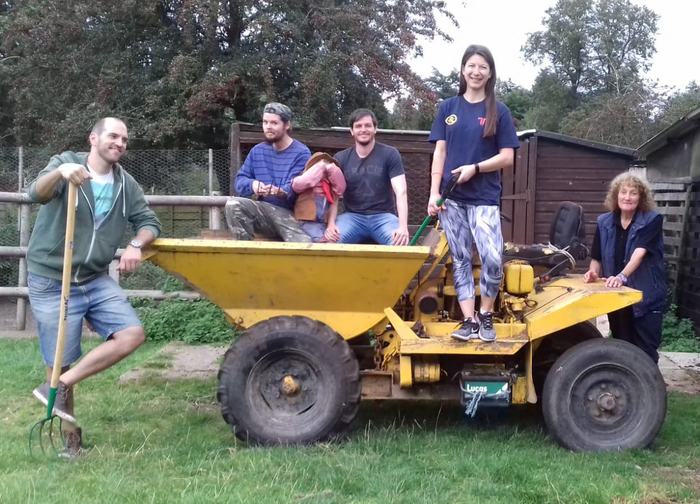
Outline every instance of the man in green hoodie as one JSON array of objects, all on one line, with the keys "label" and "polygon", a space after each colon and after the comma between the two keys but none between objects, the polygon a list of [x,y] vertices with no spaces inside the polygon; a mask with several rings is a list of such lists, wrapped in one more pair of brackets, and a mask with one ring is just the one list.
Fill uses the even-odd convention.
[{"label": "man in green hoodie", "polygon": [[[68,182],[78,185],[70,296],[68,307],[65,354],[54,411],[63,420],[73,423],[72,387],[77,383],[113,365],[135,351],[145,341],[145,331],[135,311],[128,301],[124,292],[108,274],[108,269],[130,223],[136,233],[118,263],[122,273],[137,268],[141,261],[141,249],[151,243],[160,233],[161,225],[154,212],[150,210],[138,182],[117,163],[125,152],[128,137],[126,125],[117,118],[104,118],[95,124],[89,136],[90,153],[65,152],[52,158],[28,189],[31,200],[42,204],[30,240],[27,254],[29,297],[38,328],[41,349],[49,380],[52,370],[58,330],[66,220]],[[69,368],[82,355],[80,342],[84,317],[106,341],[92,350],[74,366]],[[34,394],[44,405],[48,403],[49,381],[34,390]]]}]

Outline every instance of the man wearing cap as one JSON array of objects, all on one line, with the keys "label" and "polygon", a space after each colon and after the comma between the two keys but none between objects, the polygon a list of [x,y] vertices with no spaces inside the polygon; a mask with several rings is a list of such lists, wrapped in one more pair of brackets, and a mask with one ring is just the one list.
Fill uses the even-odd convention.
[{"label": "man wearing cap", "polygon": [[[298,225],[292,213],[296,199],[296,194],[292,188],[292,180],[302,172],[312,154],[306,146],[289,136],[292,111],[284,104],[273,102],[264,107],[262,120],[265,142],[255,145],[249,153],[235,178],[235,189],[241,197],[231,197],[226,205],[226,216],[228,225],[235,238],[241,240],[252,240],[255,234],[270,238],[280,238],[285,241],[300,242],[312,242],[311,237]],[[257,201],[246,198],[254,195],[259,196]]]},{"label": "man wearing cap", "polygon": [[325,235],[327,240],[342,243],[358,243],[369,238],[382,245],[407,245],[409,241],[408,226],[408,209],[405,172],[400,154],[396,148],[375,141],[377,130],[377,121],[373,111],[366,109],[357,109],[350,116],[350,132],[355,141],[355,145],[336,154],[347,185],[344,196],[345,212],[336,219],[330,214]]}]

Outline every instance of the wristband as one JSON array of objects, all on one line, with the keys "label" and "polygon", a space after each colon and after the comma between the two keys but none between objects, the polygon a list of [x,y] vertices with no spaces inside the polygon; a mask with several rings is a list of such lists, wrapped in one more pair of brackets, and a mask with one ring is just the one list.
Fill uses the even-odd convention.
[{"label": "wristband", "polygon": [[477,174],[477,176],[480,172],[480,168],[479,163],[477,163],[474,165],[475,169],[475,174]]},{"label": "wristband", "polygon": [[628,280],[628,277],[622,273],[620,273],[616,276],[622,281],[623,285],[627,285],[626,284]]}]

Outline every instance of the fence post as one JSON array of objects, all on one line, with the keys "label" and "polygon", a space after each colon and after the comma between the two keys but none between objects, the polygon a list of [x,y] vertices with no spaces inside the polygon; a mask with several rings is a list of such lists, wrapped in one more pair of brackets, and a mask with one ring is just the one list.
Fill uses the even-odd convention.
[{"label": "fence post", "polygon": [[240,129],[240,123],[234,123],[231,125],[229,146],[230,154],[230,164],[229,168],[230,174],[230,180],[229,195],[233,196],[237,194],[235,190],[235,177],[241,165],[241,156]]},{"label": "fence post", "polygon": [[[21,145],[18,149],[18,182],[17,191],[21,193],[23,186],[23,148]],[[18,212],[17,221],[17,226],[18,231],[21,231],[21,212]]]},{"label": "fence post", "polygon": [[[221,230],[221,208],[217,206],[211,206],[209,214],[209,228],[212,230]],[[211,196],[220,196],[220,191],[212,191]]]},{"label": "fence post", "polygon": [[118,268],[119,264],[119,260],[113,260],[110,264],[108,268],[108,273],[111,278],[118,284],[119,284],[120,278],[120,272]]},{"label": "fence post", "polygon": [[214,175],[213,164],[213,149],[209,149],[208,152],[208,162],[209,184],[209,190],[208,192],[209,196],[212,196],[213,188],[213,179]]},{"label": "fence post", "polygon": [[[25,247],[28,245],[30,236],[30,226],[31,204],[20,204],[19,215],[19,247]],[[16,330],[25,330],[26,324],[27,298],[19,297],[17,301],[16,326]],[[18,287],[27,287],[27,263],[26,258],[20,258],[19,262],[18,281]],[[24,186],[23,175],[23,148],[19,147],[18,186],[18,192],[22,191]]]}]

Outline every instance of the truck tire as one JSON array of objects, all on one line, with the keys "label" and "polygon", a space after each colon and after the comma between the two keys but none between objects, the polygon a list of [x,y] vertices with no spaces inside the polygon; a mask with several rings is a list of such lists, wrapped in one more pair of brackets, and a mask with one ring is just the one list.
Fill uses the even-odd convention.
[{"label": "truck tire", "polygon": [[544,387],[542,408],[544,419],[551,435],[561,446],[576,451],[591,451],[622,450],[647,447],[653,442],[662,427],[667,407],[667,394],[665,384],[657,365],[641,350],[627,342],[609,339],[597,339],[578,344],[564,353],[555,363],[548,374]]},{"label": "truck tire", "polygon": [[238,438],[253,445],[265,445],[310,443],[338,438],[346,431],[358,413],[361,391],[358,362],[346,341],[325,324],[302,316],[279,316],[260,322],[249,328],[227,351],[219,371],[217,395],[223,417]]}]

